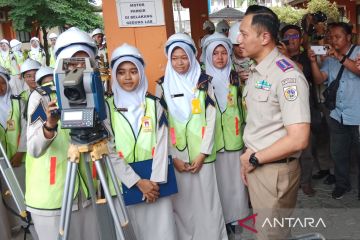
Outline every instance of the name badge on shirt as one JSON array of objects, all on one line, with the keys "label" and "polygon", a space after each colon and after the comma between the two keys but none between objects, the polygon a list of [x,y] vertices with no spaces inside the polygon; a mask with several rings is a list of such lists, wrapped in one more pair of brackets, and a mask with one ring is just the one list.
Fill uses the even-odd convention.
[{"label": "name badge on shirt", "polygon": [[200,114],[201,112],[200,104],[200,100],[198,98],[194,98],[193,100],[192,98],[192,114]]},{"label": "name badge on shirt", "polygon": [[227,105],[230,106],[234,106],[235,102],[234,103],[234,98],[233,94],[229,93],[227,96]]},{"label": "name badge on shirt", "polygon": [[144,116],[142,119],[142,130],[145,132],[151,132],[152,130],[151,118],[147,116]]},{"label": "name badge on shirt", "polygon": [[7,123],[7,130],[10,131],[11,131],[15,130],[15,121],[13,120],[8,120]]}]

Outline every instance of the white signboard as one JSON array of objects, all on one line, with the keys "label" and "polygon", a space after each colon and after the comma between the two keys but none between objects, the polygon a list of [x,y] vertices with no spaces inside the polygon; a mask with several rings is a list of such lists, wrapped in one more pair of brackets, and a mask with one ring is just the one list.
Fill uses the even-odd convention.
[{"label": "white signboard", "polygon": [[153,26],[164,25],[164,13],[162,0],[117,0],[116,2],[118,18],[118,22],[120,27],[136,27]]}]

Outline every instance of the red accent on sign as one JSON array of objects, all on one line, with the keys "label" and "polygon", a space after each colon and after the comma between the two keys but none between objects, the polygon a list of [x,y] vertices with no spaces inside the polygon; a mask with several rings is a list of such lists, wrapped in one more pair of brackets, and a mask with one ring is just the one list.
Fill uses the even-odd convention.
[{"label": "red accent on sign", "polygon": [[239,120],[236,116],[235,118],[235,126],[236,136],[238,136],[240,131],[239,128]]},{"label": "red accent on sign", "polygon": [[124,157],[121,151],[119,151],[118,154],[120,158],[124,158]]},{"label": "red accent on sign", "polygon": [[96,179],[97,175],[95,164],[93,162],[92,169],[92,175],[93,179]]},{"label": "red accent on sign", "polygon": [[172,146],[173,145],[177,144],[176,143],[176,138],[175,129],[174,128],[170,128],[170,134]]},{"label": "red accent on sign", "polygon": [[57,158],[55,157],[51,157],[50,160],[50,185],[54,185],[55,184],[56,174],[56,164]]},{"label": "red accent on sign", "polygon": [[205,129],[205,127],[202,127],[202,139],[204,137]]},{"label": "red accent on sign", "polygon": [[[243,227],[255,233],[257,233],[257,230],[255,229],[256,217],[258,215],[257,213],[252,215],[251,215],[243,219],[238,221],[238,224]],[[244,223],[248,221],[252,219],[253,220],[251,226],[246,225],[246,224]]]},{"label": "red accent on sign", "polygon": [[155,147],[153,147],[152,150],[152,155],[154,158],[155,151]]}]

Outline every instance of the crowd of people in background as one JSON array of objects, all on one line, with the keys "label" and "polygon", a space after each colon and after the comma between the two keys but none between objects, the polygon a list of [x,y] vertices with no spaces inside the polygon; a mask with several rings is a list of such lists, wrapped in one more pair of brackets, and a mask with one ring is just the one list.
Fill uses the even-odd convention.
[{"label": "crowd of people in background", "polygon": [[[157,81],[155,95],[148,93],[148,81],[144,69],[146,64],[140,50],[126,43],[115,49],[109,60],[103,30],[96,29],[90,34],[73,27],[58,36],[53,33],[49,34],[48,64],[38,37],[30,39],[31,50],[23,51],[21,41],[1,39],[0,72],[0,138],[25,193],[25,201],[40,240],[57,238],[67,158],[65,148],[70,142],[68,131],[60,128],[59,117],[50,113],[56,106],[56,92],[53,77],[58,58],[87,57],[111,67],[111,95],[105,96],[108,116],[105,125],[110,137],[109,148],[118,179],[129,188],[137,186],[144,196],[144,203],[128,206],[129,214],[137,239],[215,239],[225,239],[234,234],[238,221],[247,217],[251,212],[258,213],[257,239],[284,239],[290,236],[289,229],[263,228],[260,220],[273,216],[289,217],[296,204],[298,189],[311,198],[317,194],[312,185],[312,179],[324,179],[322,184],[335,185],[330,198],[341,199],[351,188],[350,173],[355,159],[359,159],[360,91],[360,47],[352,43],[352,26],[342,22],[330,22],[322,12],[305,15],[300,25],[282,24],[271,10],[254,4],[248,8],[243,19],[230,24],[224,19],[215,26],[209,19],[203,23],[204,36],[198,44],[186,33],[177,33],[170,36],[164,47],[167,60],[164,76]],[[94,211],[88,203],[89,195],[86,180],[79,181],[73,212],[73,224],[70,230],[71,239],[100,239],[94,215]],[[168,179],[168,155],[172,156],[178,192],[171,196],[160,196],[159,189]],[[0,239],[10,239],[10,228],[14,223],[0,200]],[[153,158],[151,179],[143,179],[130,167],[131,163],[144,161]],[[336,99],[330,108],[322,94],[332,82],[337,82]],[[84,174],[81,168],[76,175],[82,180]],[[198,56],[197,45],[203,51]]]}]

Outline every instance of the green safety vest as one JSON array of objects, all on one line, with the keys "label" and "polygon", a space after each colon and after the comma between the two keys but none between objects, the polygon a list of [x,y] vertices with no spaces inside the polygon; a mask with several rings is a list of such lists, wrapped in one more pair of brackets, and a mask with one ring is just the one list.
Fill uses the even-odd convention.
[{"label": "green safety vest", "polygon": [[[65,181],[66,177],[68,146],[69,148],[70,140],[69,130],[60,128],[61,124],[59,120],[58,125],[59,125],[57,135],[46,150],[40,157],[36,158],[27,153],[26,159],[26,182],[25,203],[28,207],[44,210],[56,210],[61,208]],[[84,161],[81,159],[75,180],[74,199],[78,194],[79,189],[81,185],[86,198],[89,198],[89,192],[84,179],[85,168]],[[52,99],[56,97],[56,93],[48,91],[51,88],[39,88],[45,93],[41,92],[42,95],[47,95]]]},{"label": "green safety vest", "polygon": [[55,68],[55,64],[56,62],[54,49],[51,47],[49,47],[49,51],[50,57],[49,67]]},{"label": "green safety vest", "polygon": [[110,107],[110,111],[112,127],[115,136],[115,140],[116,150],[121,158],[125,159],[127,163],[130,163],[152,159],[154,155],[156,143],[157,112],[156,107],[156,101],[154,96],[147,94],[146,99],[145,113],[142,122],[139,133],[135,134],[130,124],[123,114],[116,108],[114,102],[113,97],[108,98],[107,100]]},{"label": "green safety vest", "polygon": [[5,60],[1,55],[0,58],[0,65],[9,71],[11,75],[14,75],[19,74],[18,68],[17,70],[15,66],[13,66],[12,61],[13,55],[10,54],[10,52],[5,56]]},{"label": "green safety vest", "polygon": [[[177,121],[170,113],[168,114],[170,130],[170,136],[172,145],[176,147],[179,151],[183,151],[187,148],[190,164],[199,154],[201,149],[201,145],[205,129],[206,129],[206,109],[208,105],[212,103],[215,107],[215,102],[207,95],[207,91],[208,83],[211,79],[211,77],[203,73],[202,73],[199,80],[198,84],[198,88],[195,93],[196,98],[199,99],[201,112],[199,114],[195,114],[191,113],[191,116],[188,122],[184,123]],[[204,163],[210,163],[216,161],[216,147],[213,147],[212,153],[205,159]],[[162,83],[163,79],[158,82],[162,88]]]},{"label": "green safety vest", "polygon": [[11,104],[11,111],[8,117],[7,126],[2,126],[0,123],[0,139],[3,146],[6,152],[6,154],[9,160],[16,154],[19,145],[19,141],[21,130],[21,109],[20,100],[15,98],[12,95]]},{"label": "green safety vest", "polygon": [[20,55],[16,53],[14,53],[15,58],[18,65],[20,66],[22,65],[26,58],[25,59],[24,53],[20,52]]},{"label": "green safety vest", "polygon": [[242,149],[244,145],[242,137],[242,126],[244,122],[242,107],[239,103],[240,84],[238,79],[238,75],[235,71],[231,71],[230,80],[229,93],[227,105],[225,111],[221,112],[220,108],[217,106],[216,123],[216,133],[215,143],[217,151],[224,149],[227,151],[237,151]]},{"label": "green safety vest", "polygon": [[44,53],[42,49],[41,48],[37,54],[32,54],[31,51],[29,51],[28,56],[32,59],[38,61],[41,65],[43,62]]}]

